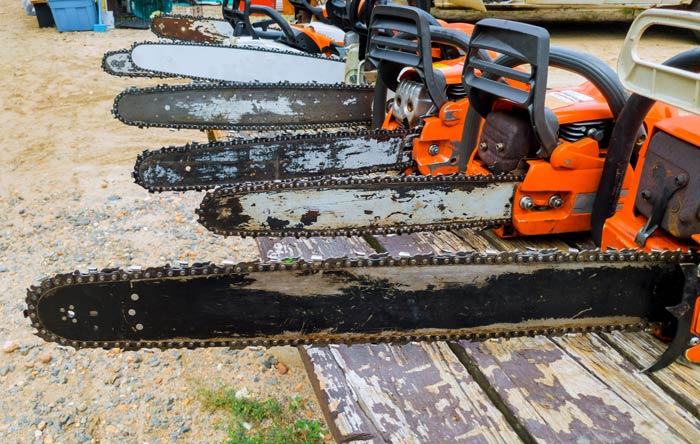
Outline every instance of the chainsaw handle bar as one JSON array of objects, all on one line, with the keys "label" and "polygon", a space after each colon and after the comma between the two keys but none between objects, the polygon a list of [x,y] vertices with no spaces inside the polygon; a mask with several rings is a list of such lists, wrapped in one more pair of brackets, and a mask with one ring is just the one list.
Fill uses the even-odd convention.
[{"label": "chainsaw handle bar", "polygon": [[[545,99],[549,64],[550,38],[549,34],[544,28],[522,23],[499,19],[484,19],[476,23],[472,35],[462,76],[462,80],[470,101],[470,105],[484,118],[491,112],[494,102],[499,99],[506,99],[527,111],[535,134],[541,146],[538,156],[547,158],[558,144],[557,134],[558,126],[553,124],[545,109]],[[518,60],[518,65],[529,65],[530,71],[517,70],[495,61],[486,60],[476,57],[480,51],[493,51]],[[525,84],[529,87],[525,89],[510,84],[505,80],[510,80]],[[476,75],[476,71],[480,71],[480,75]]]},{"label": "chainsaw handle bar", "polygon": [[329,23],[329,18],[325,17],[323,12],[323,8],[317,7],[312,6],[307,0],[289,0],[290,4],[294,7],[295,11],[295,15],[296,17],[299,11],[305,11],[309,13],[319,21],[325,23]]},{"label": "chainsaw handle bar", "polygon": [[[289,23],[275,10],[266,6],[252,5],[250,0],[223,0],[222,5],[222,15],[231,25],[234,31],[234,36],[241,36],[248,35],[255,39],[263,38],[272,39],[280,38],[279,32],[266,30],[267,26],[274,23],[280,26],[284,38],[289,42],[295,42],[295,35]],[[266,15],[270,19],[255,23],[251,23],[250,15],[254,13],[259,14]],[[243,9],[241,10],[241,2],[243,2]],[[255,30],[260,27],[264,30]],[[231,7],[227,5],[231,2]]]},{"label": "chainsaw handle bar", "polygon": [[681,10],[650,9],[641,14],[631,25],[621,51],[618,61],[618,71],[622,84],[628,89],[638,94],[685,110],[695,114],[700,114],[700,74],[642,59],[638,52],[638,46],[642,36],[649,27],[656,25],[670,26],[700,32],[700,14],[694,12]]},{"label": "chainsaw handle bar", "polygon": [[[607,103],[615,120],[620,119],[627,100],[627,95],[615,72],[604,62],[592,55],[568,48],[554,45],[550,47],[548,65],[552,67],[565,70],[579,75],[589,81],[601,92]],[[466,164],[477,144],[482,120],[476,109],[470,106],[465,122],[461,143],[462,150],[460,171],[466,171]],[[519,58],[510,56],[500,56],[494,62],[509,68],[514,68],[523,63]]]},{"label": "chainsaw handle bar", "polygon": [[[252,24],[254,28],[262,27],[265,32],[267,27],[271,24],[276,24],[279,26],[286,41],[293,44],[296,40],[294,32],[291,26],[284,18],[284,17],[275,10],[269,7],[260,5],[251,5],[250,10],[251,14],[260,14],[268,16],[270,19],[259,22],[256,22]],[[259,33],[261,31],[255,31]]]}]

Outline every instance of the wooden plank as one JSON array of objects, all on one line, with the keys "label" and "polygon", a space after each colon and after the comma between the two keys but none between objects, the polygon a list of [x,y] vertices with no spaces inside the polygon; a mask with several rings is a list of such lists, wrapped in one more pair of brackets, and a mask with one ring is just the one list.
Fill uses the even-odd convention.
[{"label": "wooden plank", "polygon": [[473,250],[482,251],[494,247],[476,231],[464,229],[457,232],[446,231],[428,232],[420,232],[402,235],[375,236],[375,238],[385,251],[394,257],[398,257],[402,253],[413,255],[430,254],[438,254],[453,253],[459,251],[469,251]]},{"label": "wooden plank", "polygon": [[301,238],[288,237],[282,238],[260,237],[256,239],[263,261],[299,258],[309,261],[314,257],[326,259],[331,258],[355,257],[372,254],[376,251],[363,239],[359,237],[323,237]]},{"label": "wooden plank", "polygon": [[336,442],[351,442],[355,444],[386,444],[381,432],[365,413],[358,403],[358,397],[349,389],[345,376],[345,372],[334,359],[329,347],[299,347],[300,354],[330,432]]},{"label": "wooden plank", "polygon": [[463,359],[472,360],[474,364],[537,443],[570,443],[575,442],[598,443],[687,443],[680,435],[665,424],[643,415],[578,363],[553,342],[544,337],[524,338],[473,343],[463,341],[458,344],[464,349]]},{"label": "wooden plank", "polygon": [[[454,355],[447,344],[443,343],[414,343],[402,345],[332,346],[321,349],[307,348],[304,359],[312,369],[309,373],[315,375],[322,405],[334,406],[333,423],[337,425],[339,435],[333,437],[340,442],[346,439],[345,435],[359,432],[372,434],[372,443],[516,443],[521,441],[502,415]],[[361,412],[346,409],[356,400]]]},{"label": "wooden plank", "polygon": [[[301,356],[316,394],[327,424],[337,442],[341,442],[341,438],[357,444],[385,444],[371,422],[366,417],[359,406],[356,399],[342,397],[331,387],[324,383],[316,375],[314,366],[310,364],[310,356],[315,356],[320,368],[324,369],[328,378],[332,380],[342,376],[342,369],[324,358],[328,349],[327,347],[305,349],[300,347]],[[261,237],[256,240],[263,261],[282,260],[293,258],[301,258],[308,261],[318,258],[332,258],[353,257],[371,254],[376,251],[360,237],[339,237],[333,238],[325,237],[303,238],[298,239],[293,237],[277,238]],[[331,404],[325,402],[330,395],[339,402]],[[325,390],[329,391],[327,396]]]},{"label": "wooden plank", "polygon": [[525,251],[533,248],[537,250],[554,248],[563,251],[568,251],[571,247],[566,243],[556,238],[542,236],[507,238],[501,238],[491,230],[483,230],[482,236],[499,249],[505,251],[509,251],[518,250]]},{"label": "wooden plank", "polygon": [[485,237],[485,233],[492,231],[490,230],[481,230],[477,231],[472,229],[465,228],[460,230],[455,230],[454,233],[461,238],[464,243],[469,246],[473,249],[479,251],[484,251],[493,249],[494,245]]},{"label": "wooden plank", "polygon": [[414,255],[425,255],[434,253],[435,249],[430,243],[425,241],[418,233],[410,233],[412,234],[398,235],[374,236],[376,240],[388,254],[394,257],[398,257],[403,253]]},{"label": "wooden plank", "polygon": [[[581,334],[553,338],[553,340],[570,355],[645,417],[666,423],[673,430],[690,442],[700,443],[700,420],[669,395],[647,375],[638,372],[635,366],[598,335],[594,334],[581,335]],[[700,370],[695,374],[700,377]]]},{"label": "wooden plank", "polygon": [[[656,383],[693,413],[696,417],[700,418],[700,365],[691,363],[682,358],[666,368],[649,375]],[[601,335],[628,359],[636,365],[639,370],[645,368],[655,361],[668,346],[647,332],[632,332],[628,333],[618,332],[612,332]]]}]

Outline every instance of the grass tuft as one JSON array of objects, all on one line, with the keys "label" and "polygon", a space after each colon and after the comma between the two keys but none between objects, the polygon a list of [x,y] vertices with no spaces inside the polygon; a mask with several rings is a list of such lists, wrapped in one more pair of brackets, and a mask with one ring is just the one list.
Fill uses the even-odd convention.
[{"label": "grass tuft", "polygon": [[242,396],[237,397],[235,389],[230,388],[216,391],[207,389],[200,390],[200,397],[204,406],[213,410],[224,410],[228,413],[227,438],[224,444],[322,444],[326,443],[324,437],[329,433],[320,421],[307,419],[303,415],[305,404],[299,397],[290,398],[282,402],[274,398],[269,398],[262,401]]}]

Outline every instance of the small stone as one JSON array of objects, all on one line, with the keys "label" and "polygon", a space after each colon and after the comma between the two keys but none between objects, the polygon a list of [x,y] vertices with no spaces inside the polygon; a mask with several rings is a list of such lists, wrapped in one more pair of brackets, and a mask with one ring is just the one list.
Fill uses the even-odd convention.
[{"label": "small stone", "polygon": [[108,185],[107,182],[103,181],[101,184],[101,188],[103,188],[103,189],[107,188]]},{"label": "small stone", "polygon": [[121,197],[117,195],[110,195],[107,199],[110,201],[116,201],[121,199]]},{"label": "small stone", "polygon": [[10,269],[6,266],[0,266],[0,273],[8,272],[9,270]]},{"label": "small stone", "polygon": [[52,356],[48,354],[40,354],[38,358],[41,363],[46,364],[50,363],[52,359]]},{"label": "small stone", "polygon": [[272,365],[271,361],[267,359],[263,361],[263,366],[264,364],[265,368],[270,369]]},{"label": "small stone", "polygon": [[288,373],[289,369],[285,364],[281,363],[277,363],[275,366],[276,369],[279,374],[283,375],[287,373]]},{"label": "small stone", "polygon": [[277,379],[275,378],[268,378],[267,380],[267,384],[270,385],[276,385],[277,383]]},{"label": "small stone", "polygon": [[19,348],[19,344],[17,341],[7,340],[3,345],[3,351],[6,353],[12,353],[15,351]]},{"label": "small stone", "polygon": [[41,431],[43,431],[46,426],[46,422],[42,420],[42,422],[41,420],[37,426],[37,428]]}]

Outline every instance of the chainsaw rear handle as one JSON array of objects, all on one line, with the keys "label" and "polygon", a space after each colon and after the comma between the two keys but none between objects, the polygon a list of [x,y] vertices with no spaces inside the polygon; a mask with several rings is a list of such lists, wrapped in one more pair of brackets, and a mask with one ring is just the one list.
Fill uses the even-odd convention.
[{"label": "chainsaw rear handle", "polygon": [[700,74],[647,60],[643,59],[638,52],[638,45],[645,31],[650,27],[656,25],[670,26],[700,32],[700,15],[694,12],[681,10],[672,10],[652,9],[646,11],[637,18],[630,27],[618,60],[618,74],[623,85],[628,89],[636,93],[685,110],[694,114],[700,114]]}]

